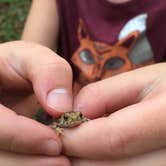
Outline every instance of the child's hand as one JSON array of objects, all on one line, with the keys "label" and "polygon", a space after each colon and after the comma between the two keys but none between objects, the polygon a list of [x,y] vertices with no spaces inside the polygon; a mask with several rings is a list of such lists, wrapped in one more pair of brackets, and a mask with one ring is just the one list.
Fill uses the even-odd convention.
[{"label": "child's hand", "polygon": [[13,153],[4,151],[0,151],[0,165],[3,166],[70,166],[70,163],[68,159],[62,156],[55,157],[40,155],[30,155],[17,153]]},{"label": "child's hand", "polygon": [[[17,114],[17,107],[21,108],[20,105],[23,105],[28,98],[27,96],[33,93],[33,89],[42,106],[48,111],[53,110],[55,115],[59,115],[61,111],[69,110],[72,106],[71,92],[72,80],[72,76],[70,66],[61,58],[56,55],[50,50],[44,47],[38,45],[17,41],[19,42],[11,42],[0,45],[0,89],[1,87],[0,95],[5,105],[0,104],[0,165],[11,166],[9,165],[26,166],[37,166],[41,165],[45,166],[60,165],[69,165],[69,161],[65,158],[60,156],[62,146],[61,141],[51,129],[31,119]],[[22,106],[22,113],[19,108],[19,114],[28,114],[28,108]],[[56,107],[53,103],[58,104],[64,100],[59,97],[61,96],[66,99],[64,105],[60,105],[60,107]],[[5,106],[9,105],[16,108],[16,112]],[[41,155],[54,156],[59,156],[57,157],[53,157],[39,156]],[[3,96],[5,96],[5,102]],[[57,95],[59,99],[57,100]]]},{"label": "child's hand", "polygon": [[[8,105],[18,111],[15,107],[19,108],[19,114],[21,109],[26,109],[25,105],[26,101],[31,101],[35,99],[31,95],[33,94],[33,90],[39,102],[48,112],[54,116],[59,116],[63,112],[72,110],[72,71],[70,66],[67,62],[52,51],[45,47],[30,43],[22,42],[16,41],[18,42],[11,42],[0,45],[0,67],[1,89],[3,90],[1,94],[1,99],[5,105]],[[25,114],[26,114],[26,110],[22,110]],[[13,93],[13,91],[17,91],[17,93]]]},{"label": "child's hand", "polygon": [[[116,76],[102,81],[91,84],[81,90],[75,101],[75,109],[80,110],[87,116],[90,118],[97,118],[99,119],[92,120],[81,125],[80,127],[64,132],[63,142],[64,144],[64,151],[69,155],[83,158],[94,159],[111,159],[136,155],[164,148],[166,145],[166,101],[165,103],[166,95],[166,80],[165,76],[166,70],[166,64],[164,63],[143,68]],[[106,114],[111,114],[107,117],[100,117]]]},{"label": "child's hand", "polygon": [[165,166],[166,160],[166,149],[162,149],[162,150],[157,151],[145,154],[132,157],[123,159],[107,160],[97,160],[79,159],[73,159],[72,162],[72,166]]}]

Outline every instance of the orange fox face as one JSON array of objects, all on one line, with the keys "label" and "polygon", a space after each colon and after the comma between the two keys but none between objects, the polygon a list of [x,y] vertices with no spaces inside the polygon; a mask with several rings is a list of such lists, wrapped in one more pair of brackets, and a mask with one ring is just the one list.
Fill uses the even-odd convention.
[{"label": "orange fox face", "polygon": [[[86,84],[92,82],[109,77],[127,71],[131,70],[140,66],[133,64],[128,56],[131,49],[135,44],[139,36],[139,32],[137,31],[134,32],[129,35],[125,38],[119,41],[113,45],[109,45],[104,43],[94,41],[90,39],[89,35],[86,34],[85,28],[82,21],[80,21],[80,24],[78,30],[78,37],[80,42],[80,46],[73,55],[72,57],[72,61],[76,66],[79,69],[80,73],[78,80],[81,84]],[[84,38],[83,36],[82,34],[84,34]]]}]

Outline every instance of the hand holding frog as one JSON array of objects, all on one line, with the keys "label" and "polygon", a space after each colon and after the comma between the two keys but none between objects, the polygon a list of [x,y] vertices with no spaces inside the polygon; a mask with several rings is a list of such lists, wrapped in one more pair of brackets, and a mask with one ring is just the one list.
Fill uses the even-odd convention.
[{"label": "hand holding frog", "polygon": [[[33,107],[32,100],[36,102],[35,98],[31,97],[33,94],[33,89],[38,100],[43,107],[49,111],[54,110],[54,115],[59,115],[61,110],[64,111],[71,108],[72,104],[71,90],[72,78],[71,70],[68,64],[63,59],[59,57],[53,52],[47,48],[31,43],[18,41],[1,44],[0,47],[0,86],[1,84],[0,99],[1,100],[0,109],[0,165],[11,166],[41,166],[39,165],[50,166],[62,165],[66,166],[70,165],[68,159],[60,155],[62,146],[61,141],[51,129],[31,119],[26,117],[31,115],[38,106],[38,103]],[[62,94],[61,96],[66,98],[66,105],[64,104],[62,108],[56,108],[56,103],[52,104],[53,98],[56,99],[56,92]],[[61,99],[57,102],[60,103]],[[68,93],[64,93],[68,91]]]},{"label": "hand holding frog", "polygon": [[[63,137],[64,151],[68,155],[86,159],[102,159],[109,160],[124,157],[129,157],[164,148],[166,144],[166,124],[165,122],[166,114],[165,110],[166,106],[165,97],[166,99],[166,81],[165,77],[166,67],[166,63],[158,64],[146,67],[126,73],[91,84],[81,90],[75,101],[75,110],[81,110],[85,116],[92,119],[94,118],[98,118],[83,124],[77,128],[64,132],[65,136]],[[155,159],[152,154],[149,160],[153,162]],[[107,114],[107,117],[101,117]],[[98,165],[102,165],[100,161]],[[92,163],[88,165],[94,165]],[[164,155],[165,151],[163,151]]]}]

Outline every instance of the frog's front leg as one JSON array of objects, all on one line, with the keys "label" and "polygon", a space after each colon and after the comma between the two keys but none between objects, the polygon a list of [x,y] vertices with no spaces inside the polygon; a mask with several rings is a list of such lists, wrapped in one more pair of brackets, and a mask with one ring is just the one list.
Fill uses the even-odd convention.
[{"label": "frog's front leg", "polygon": [[63,128],[59,127],[58,127],[56,122],[54,122],[50,125],[48,126],[50,127],[55,131],[58,136],[63,135]]}]

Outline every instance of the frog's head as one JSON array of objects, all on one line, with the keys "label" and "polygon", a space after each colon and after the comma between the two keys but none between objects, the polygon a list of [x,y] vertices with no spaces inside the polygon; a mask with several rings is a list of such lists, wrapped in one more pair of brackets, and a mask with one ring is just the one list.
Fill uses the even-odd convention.
[{"label": "frog's head", "polygon": [[64,128],[68,128],[77,126],[82,123],[88,120],[89,119],[85,118],[81,112],[67,112],[63,114],[56,122],[57,122],[57,126],[60,127]]}]

